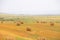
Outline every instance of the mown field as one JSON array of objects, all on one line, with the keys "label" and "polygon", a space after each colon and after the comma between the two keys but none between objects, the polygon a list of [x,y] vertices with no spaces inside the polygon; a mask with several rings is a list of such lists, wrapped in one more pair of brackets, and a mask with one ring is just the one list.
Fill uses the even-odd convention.
[{"label": "mown field", "polygon": [[0,18],[0,40],[60,40],[60,16],[47,16],[49,17],[45,16],[13,16],[15,17],[5,16],[3,17],[2,15]]}]

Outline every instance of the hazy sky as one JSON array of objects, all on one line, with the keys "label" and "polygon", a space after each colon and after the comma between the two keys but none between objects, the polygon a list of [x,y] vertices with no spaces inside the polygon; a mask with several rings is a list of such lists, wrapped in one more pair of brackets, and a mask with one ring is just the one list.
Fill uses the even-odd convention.
[{"label": "hazy sky", "polygon": [[58,14],[56,13],[60,13],[60,0],[0,0],[0,12],[7,13],[11,13],[15,14],[13,13],[20,14],[46,14],[51,13],[52,14],[53,13]]}]

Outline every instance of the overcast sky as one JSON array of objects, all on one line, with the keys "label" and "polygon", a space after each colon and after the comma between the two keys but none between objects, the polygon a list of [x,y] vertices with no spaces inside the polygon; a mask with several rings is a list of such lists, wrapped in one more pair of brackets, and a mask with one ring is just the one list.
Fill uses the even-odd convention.
[{"label": "overcast sky", "polygon": [[7,13],[20,14],[29,14],[30,15],[31,14],[33,15],[36,14],[34,15],[39,14],[53,14],[51,13],[55,14],[53,13],[57,14],[60,13],[60,0],[0,0],[0,12]]}]

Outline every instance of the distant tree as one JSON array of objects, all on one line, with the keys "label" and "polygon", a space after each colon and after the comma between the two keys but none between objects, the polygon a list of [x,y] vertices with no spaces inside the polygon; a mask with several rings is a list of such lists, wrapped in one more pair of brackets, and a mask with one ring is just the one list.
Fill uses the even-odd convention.
[{"label": "distant tree", "polygon": [[14,21],[14,19],[10,19],[10,21]]},{"label": "distant tree", "polygon": [[1,23],[4,23],[2,22],[6,20],[2,17],[3,18],[0,18]]},{"label": "distant tree", "polygon": [[3,16],[1,19],[0,17],[0,21],[4,20]]}]

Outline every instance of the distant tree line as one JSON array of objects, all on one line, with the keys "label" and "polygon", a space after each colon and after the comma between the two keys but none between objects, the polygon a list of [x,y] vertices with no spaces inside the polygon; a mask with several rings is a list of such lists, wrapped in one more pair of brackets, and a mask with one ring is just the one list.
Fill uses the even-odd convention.
[{"label": "distant tree line", "polygon": [[3,17],[0,17],[0,21],[14,21],[21,20],[18,18],[9,18],[7,19]]}]

